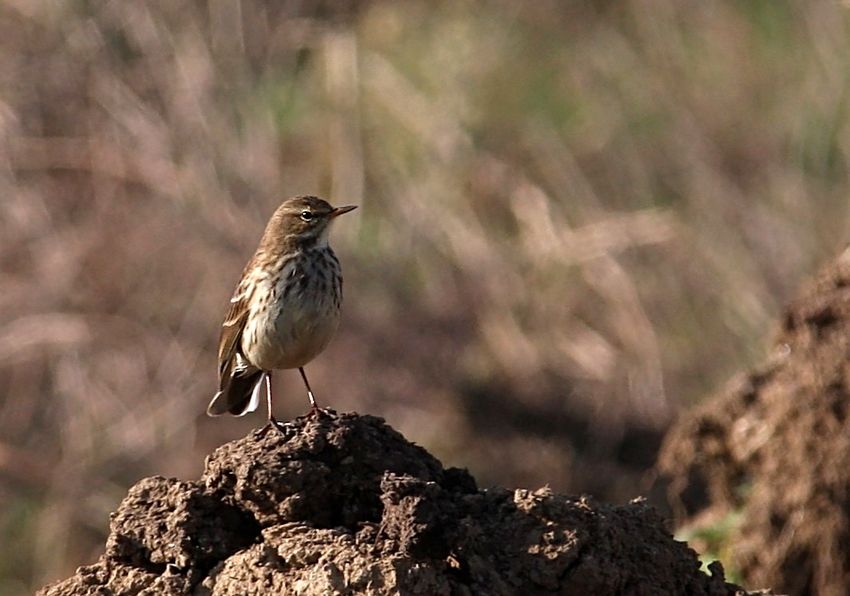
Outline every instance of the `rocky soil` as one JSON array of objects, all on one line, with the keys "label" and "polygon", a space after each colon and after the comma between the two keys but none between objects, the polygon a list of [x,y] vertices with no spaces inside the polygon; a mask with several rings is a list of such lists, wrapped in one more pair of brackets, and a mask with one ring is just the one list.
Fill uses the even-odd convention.
[{"label": "rocky soil", "polygon": [[711,575],[701,572],[697,556],[686,544],[674,541],[661,517],[641,499],[618,507],[597,503],[591,499],[557,495],[548,490],[477,489],[474,479],[464,470],[448,468],[375,417],[333,413],[301,418],[286,425],[282,434],[267,427],[221,447],[208,457],[202,479],[193,482],[152,476],[135,484],[112,517],[104,555],[93,565],[80,568],[74,576],[40,590],[40,595],[247,595],[290,594],[313,595],[349,594],[472,595],[559,594],[733,595],[746,593],[726,581],[720,564],[711,565]]},{"label": "rocky soil", "polygon": [[660,468],[672,479],[671,496],[681,522],[706,527],[725,519],[739,519],[725,540],[729,558],[747,582],[794,595],[844,596],[850,587],[850,414],[850,249],[806,285],[784,315],[773,353],[759,369],[739,376],[720,393],[686,416],[668,435],[660,455]]}]

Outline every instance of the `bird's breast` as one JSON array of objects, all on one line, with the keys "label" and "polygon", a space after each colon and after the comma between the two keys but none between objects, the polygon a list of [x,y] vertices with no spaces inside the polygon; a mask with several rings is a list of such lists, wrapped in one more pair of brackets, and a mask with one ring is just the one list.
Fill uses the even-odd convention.
[{"label": "bird's breast", "polygon": [[280,264],[277,275],[271,275],[257,286],[242,341],[243,352],[254,365],[266,370],[300,367],[310,361],[326,347],[337,329],[342,296],[341,277],[338,262],[329,247],[305,252]]}]

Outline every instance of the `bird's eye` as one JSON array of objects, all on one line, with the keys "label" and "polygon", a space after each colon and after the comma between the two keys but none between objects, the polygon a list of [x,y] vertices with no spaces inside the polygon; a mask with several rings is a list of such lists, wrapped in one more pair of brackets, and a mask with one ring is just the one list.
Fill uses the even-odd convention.
[{"label": "bird's eye", "polygon": [[301,212],[300,216],[302,220],[307,221],[311,221],[313,217],[313,216],[312,212],[311,212],[307,210]]}]

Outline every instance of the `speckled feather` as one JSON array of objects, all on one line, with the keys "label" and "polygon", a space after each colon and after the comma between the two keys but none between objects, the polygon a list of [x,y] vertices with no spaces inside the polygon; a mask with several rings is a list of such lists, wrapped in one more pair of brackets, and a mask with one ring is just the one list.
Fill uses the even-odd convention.
[{"label": "speckled feather", "polygon": [[[340,263],[327,242],[330,219],[326,216],[334,210],[328,203],[314,197],[297,197],[284,203],[271,218],[256,252],[245,268],[233,295],[221,329],[218,354],[219,372],[219,392],[210,403],[208,413],[212,416],[227,413],[241,415],[256,408],[258,399],[255,389],[262,379],[263,373],[276,369],[298,368],[310,361],[324,349],[336,331],[342,299],[342,280]],[[311,227],[300,225],[291,215],[303,207],[325,216],[327,220]]]}]

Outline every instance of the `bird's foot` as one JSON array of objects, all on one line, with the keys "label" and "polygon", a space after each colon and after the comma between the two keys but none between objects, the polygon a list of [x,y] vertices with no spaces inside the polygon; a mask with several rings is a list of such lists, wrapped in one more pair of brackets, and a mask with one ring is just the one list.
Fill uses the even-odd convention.
[{"label": "bird's foot", "polygon": [[307,417],[315,417],[319,418],[324,417],[330,417],[336,414],[336,411],[330,408],[323,408],[318,406],[317,404],[313,403],[308,413],[307,412]]},{"label": "bird's foot", "polygon": [[278,421],[274,416],[270,416],[268,420],[267,424],[265,428],[267,429],[272,428],[278,431],[281,435],[286,435],[285,424]]}]

